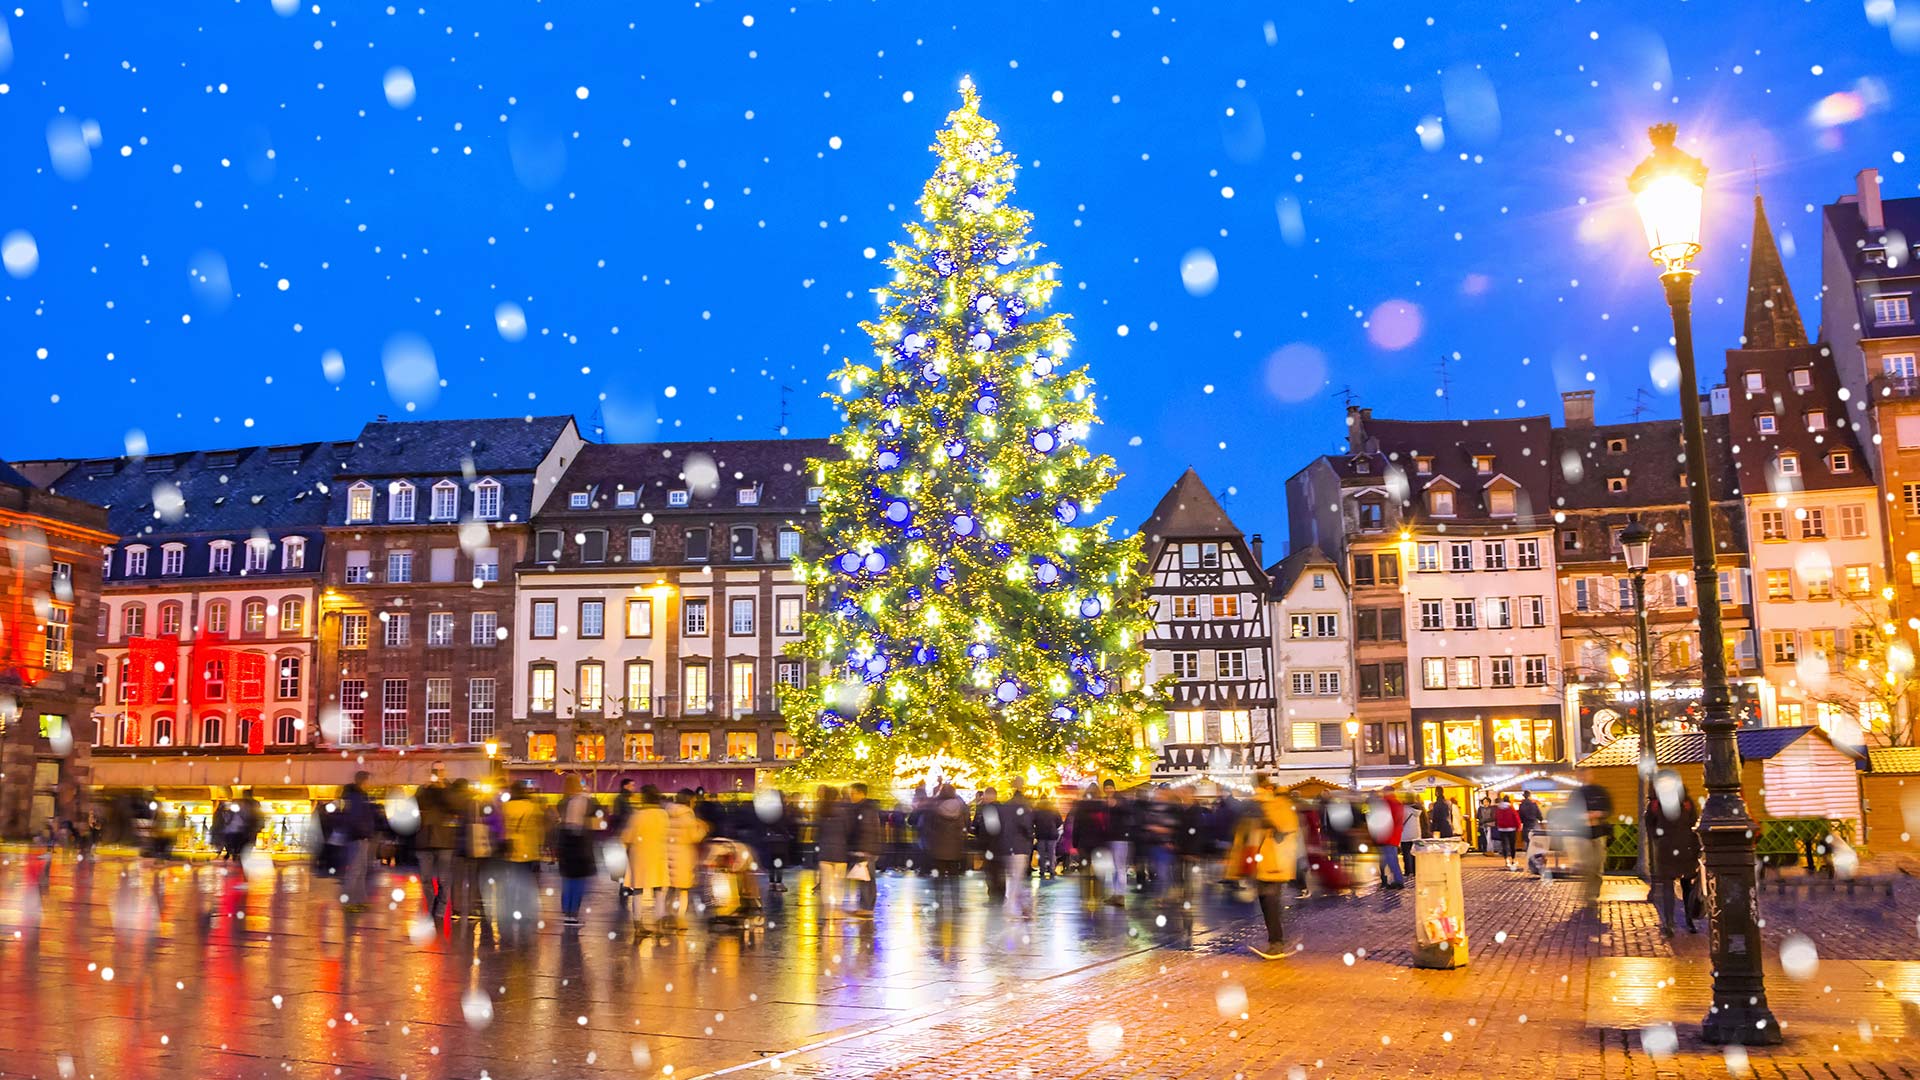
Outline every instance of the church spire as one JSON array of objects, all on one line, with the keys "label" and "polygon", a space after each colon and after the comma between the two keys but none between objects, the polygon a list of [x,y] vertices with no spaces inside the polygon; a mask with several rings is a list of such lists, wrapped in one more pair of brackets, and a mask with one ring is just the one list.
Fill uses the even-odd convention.
[{"label": "church spire", "polygon": [[1758,193],[1754,197],[1754,222],[1750,253],[1750,268],[1744,332],[1746,349],[1781,349],[1807,345],[1804,328],[1765,212],[1762,199]]}]

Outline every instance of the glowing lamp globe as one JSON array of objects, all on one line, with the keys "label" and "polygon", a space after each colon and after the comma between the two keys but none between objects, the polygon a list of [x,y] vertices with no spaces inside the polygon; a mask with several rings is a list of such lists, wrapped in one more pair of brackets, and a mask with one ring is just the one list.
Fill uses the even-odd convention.
[{"label": "glowing lamp globe", "polygon": [[1620,543],[1628,569],[1638,572],[1648,569],[1652,534],[1640,521],[1634,520],[1623,532],[1620,537]]},{"label": "glowing lamp globe", "polygon": [[1650,257],[1662,267],[1664,273],[1692,273],[1691,262],[1700,251],[1703,199],[1708,170],[1704,163],[1674,146],[1677,128],[1672,124],[1658,124],[1648,130],[1654,151],[1633,170],[1627,181],[1646,234]]}]

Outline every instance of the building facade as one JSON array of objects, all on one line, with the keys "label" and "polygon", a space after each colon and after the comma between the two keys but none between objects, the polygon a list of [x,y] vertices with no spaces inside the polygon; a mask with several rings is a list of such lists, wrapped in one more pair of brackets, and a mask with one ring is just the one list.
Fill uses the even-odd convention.
[{"label": "building facade", "polygon": [[1165,729],[1148,732],[1144,740],[1157,755],[1151,773],[1164,779],[1202,773],[1239,776],[1277,764],[1272,673],[1273,641],[1268,625],[1270,582],[1261,567],[1258,536],[1248,539],[1228,516],[1191,467],[1164,496],[1142,529],[1151,577],[1146,591],[1154,621],[1146,639],[1148,682],[1171,678]]},{"label": "building facade", "polygon": [[788,649],[799,642],[806,590],[790,568],[815,530],[820,489],[806,463],[838,454],[826,440],[588,445],[576,456],[534,521],[534,548],[516,568],[514,671],[510,732],[503,742],[510,768],[536,773],[566,762],[597,776],[602,769],[640,777],[664,789],[701,786],[713,791],[752,789],[763,770],[793,759],[798,748],[779,718],[778,687],[805,683],[808,666]]},{"label": "building facade", "polygon": [[514,683],[515,568],[530,556],[530,521],[551,497],[584,444],[571,417],[370,423],[345,451],[327,506],[327,545],[321,601],[322,727],[331,744],[399,750],[422,748],[476,758],[498,745]]},{"label": "building facade", "polygon": [[83,825],[90,794],[94,707],[98,697],[95,672],[101,553],[114,539],[105,509],[45,490],[8,464],[0,461],[0,838],[17,839],[42,831],[50,821],[62,819]]},{"label": "building facade", "polygon": [[1273,584],[1274,680],[1278,717],[1278,772],[1283,784],[1313,777],[1343,783],[1357,765],[1357,742],[1347,725],[1357,717],[1352,608],[1341,566],[1317,547],[1293,552],[1267,572]]}]

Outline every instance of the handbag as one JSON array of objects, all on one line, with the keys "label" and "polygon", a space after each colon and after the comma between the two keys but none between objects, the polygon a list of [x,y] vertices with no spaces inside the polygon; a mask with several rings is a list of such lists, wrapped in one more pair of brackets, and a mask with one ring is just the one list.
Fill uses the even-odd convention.
[{"label": "handbag", "polygon": [[872,875],[867,863],[863,860],[854,864],[846,875],[849,880],[860,882],[872,881]]},{"label": "handbag", "polygon": [[1704,917],[1705,912],[1704,883],[1701,871],[1685,880],[1690,887],[1683,889],[1684,908],[1688,919],[1692,920]]}]

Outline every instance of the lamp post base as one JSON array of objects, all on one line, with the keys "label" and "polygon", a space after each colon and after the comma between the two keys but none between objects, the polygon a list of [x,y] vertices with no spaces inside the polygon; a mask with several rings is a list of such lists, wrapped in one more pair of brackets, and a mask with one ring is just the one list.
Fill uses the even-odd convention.
[{"label": "lamp post base", "polygon": [[1715,1004],[1701,1023],[1702,1040],[1711,1045],[1771,1046],[1782,1044],[1783,1034],[1764,997],[1760,997],[1757,1002],[1726,1005]]}]

